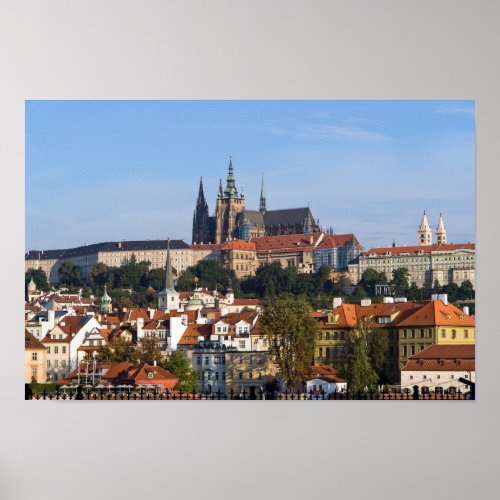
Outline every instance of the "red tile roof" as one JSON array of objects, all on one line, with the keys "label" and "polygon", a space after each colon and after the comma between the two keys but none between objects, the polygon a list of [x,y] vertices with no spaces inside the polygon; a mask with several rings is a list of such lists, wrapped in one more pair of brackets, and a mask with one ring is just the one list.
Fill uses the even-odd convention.
[{"label": "red tile roof", "polygon": [[437,345],[435,344],[410,357],[402,371],[475,371],[475,345]]},{"label": "red tile roof", "polygon": [[234,250],[247,251],[251,251],[256,252],[256,246],[254,242],[250,241],[234,240],[230,240],[232,241],[227,241],[221,244],[220,250]]},{"label": "red tile roof", "polygon": [[257,251],[260,252],[271,250],[272,251],[282,251],[288,249],[292,249],[295,251],[311,250],[318,241],[323,233],[317,231],[316,233],[270,236],[252,238],[250,241],[255,243]]},{"label": "red tile roof", "polygon": [[475,244],[466,243],[468,244],[450,244],[440,245],[436,244],[424,246],[410,246],[394,247],[372,248],[361,254],[364,256],[368,256],[372,254],[381,255],[385,255],[389,252],[392,255],[398,255],[406,253],[413,254],[417,254],[421,251],[425,253],[440,251],[449,251],[463,249],[475,250]]},{"label": "red tile roof", "polygon": [[46,347],[35,337],[26,329],[25,330],[25,349],[34,350],[46,350]]},{"label": "red tile roof", "polygon": [[187,327],[177,345],[198,345],[198,337],[202,336],[206,339],[210,338],[212,326],[211,324],[192,324]]}]

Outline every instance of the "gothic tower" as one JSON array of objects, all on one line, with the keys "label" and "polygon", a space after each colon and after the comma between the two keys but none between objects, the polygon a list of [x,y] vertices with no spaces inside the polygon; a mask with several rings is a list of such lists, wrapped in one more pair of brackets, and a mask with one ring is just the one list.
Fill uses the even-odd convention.
[{"label": "gothic tower", "polygon": [[238,233],[238,229],[236,223],[237,216],[245,210],[245,202],[243,194],[239,194],[236,186],[232,161],[232,156],[230,159],[226,184],[226,188],[222,192],[222,182],[220,182],[219,192],[217,198],[215,216],[215,243],[222,243],[228,239],[237,237]]},{"label": "gothic tower", "polygon": [[420,226],[418,230],[418,246],[427,246],[432,244],[432,232],[430,227],[426,216],[426,212],[424,211],[422,219]]},{"label": "gothic tower", "polygon": [[260,199],[260,203],[259,210],[262,215],[264,215],[266,211],[266,199],[264,191],[264,176],[262,173],[262,181]]},{"label": "gothic tower", "polygon": [[205,199],[202,178],[200,178],[199,191],[197,199],[196,206],[193,217],[192,239],[192,243],[207,243],[212,240],[210,232],[209,215],[208,205]]},{"label": "gothic tower", "polygon": [[446,244],[447,242],[447,234],[444,225],[444,224],[441,212],[440,215],[437,228],[435,235],[436,237],[436,243],[440,245],[442,244]]}]

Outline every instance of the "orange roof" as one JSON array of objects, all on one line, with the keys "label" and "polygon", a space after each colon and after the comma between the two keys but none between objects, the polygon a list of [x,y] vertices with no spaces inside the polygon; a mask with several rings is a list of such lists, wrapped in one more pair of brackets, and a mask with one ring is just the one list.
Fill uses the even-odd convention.
[{"label": "orange roof", "polygon": [[362,247],[357,240],[354,234],[344,234],[340,235],[327,235],[321,242],[318,246],[318,248],[336,248],[343,247],[347,243],[352,243],[357,248],[361,249]]},{"label": "orange roof", "polygon": [[239,305],[243,306],[248,305],[248,306],[253,305],[261,305],[262,301],[259,299],[235,299],[232,305]]},{"label": "orange roof", "polygon": [[191,245],[191,249],[196,251],[197,250],[203,251],[206,250],[216,250],[220,249],[221,244],[204,243],[202,244],[193,244]]},{"label": "orange roof", "polygon": [[404,253],[417,254],[421,251],[427,253],[441,251],[449,251],[463,249],[475,250],[475,244],[466,243],[468,244],[448,244],[440,245],[436,244],[424,246],[410,246],[394,247],[372,248],[363,253],[362,256],[368,256],[372,254],[380,255],[384,255],[388,253],[392,255],[399,255]]},{"label": "orange roof", "polygon": [[444,326],[448,325],[453,326],[466,326],[475,327],[475,318],[470,316],[449,302],[446,306],[441,300],[434,300],[422,305],[421,307],[411,314],[398,322],[398,326]]},{"label": "orange roof", "polygon": [[410,357],[402,371],[425,371],[429,370],[436,371],[475,371],[475,345],[437,345],[435,344]]},{"label": "orange roof", "polygon": [[178,343],[178,345],[198,345],[198,337],[202,335],[206,339],[211,335],[211,329],[212,325],[208,324],[189,324]]},{"label": "orange roof", "polygon": [[256,251],[256,245],[252,241],[234,240],[230,240],[232,241],[227,241],[221,245],[220,250],[230,250],[251,251]]}]

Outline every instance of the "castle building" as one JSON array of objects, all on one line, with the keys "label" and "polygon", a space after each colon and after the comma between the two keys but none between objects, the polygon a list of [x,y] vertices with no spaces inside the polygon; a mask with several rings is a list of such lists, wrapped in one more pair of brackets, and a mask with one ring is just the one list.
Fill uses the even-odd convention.
[{"label": "castle building", "polygon": [[202,181],[200,181],[199,191],[193,218],[193,243],[214,243],[219,244],[232,239],[238,239],[248,241],[253,238],[268,236],[311,233],[320,231],[319,222],[314,219],[309,207],[275,210],[267,210],[266,199],[264,188],[264,178],[262,178],[259,210],[250,210],[246,208],[244,194],[238,191],[232,161],[230,157],[225,190],[220,179],[214,217],[209,216],[208,209],[204,194]]},{"label": "castle building", "polygon": [[431,286],[437,281],[441,286],[455,283],[459,286],[467,279],[475,288],[475,243],[447,244],[447,235],[441,213],[436,232],[436,243],[432,243],[432,233],[425,212],[417,232],[418,236],[418,245],[412,246],[397,246],[378,248],[372,248],[360,254],[357,261],[348,265],[351,284],[357,284],[361,279],[364,271],[370,268],[385,273],[388,280],[392,279],[394,270],[405,268],[409,271],[409,283],[415,282],[418,287]]}]

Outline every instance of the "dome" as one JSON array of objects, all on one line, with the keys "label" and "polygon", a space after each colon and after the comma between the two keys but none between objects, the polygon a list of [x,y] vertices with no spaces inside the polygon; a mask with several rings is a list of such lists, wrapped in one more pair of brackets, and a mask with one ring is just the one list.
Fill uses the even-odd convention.
[{"label": "dome", "polygon": [[112,301],[111,297],[107,294],[107,290],[105,286],[104,293],[100,300],[101,300],[101,304],[110,304]]}]

